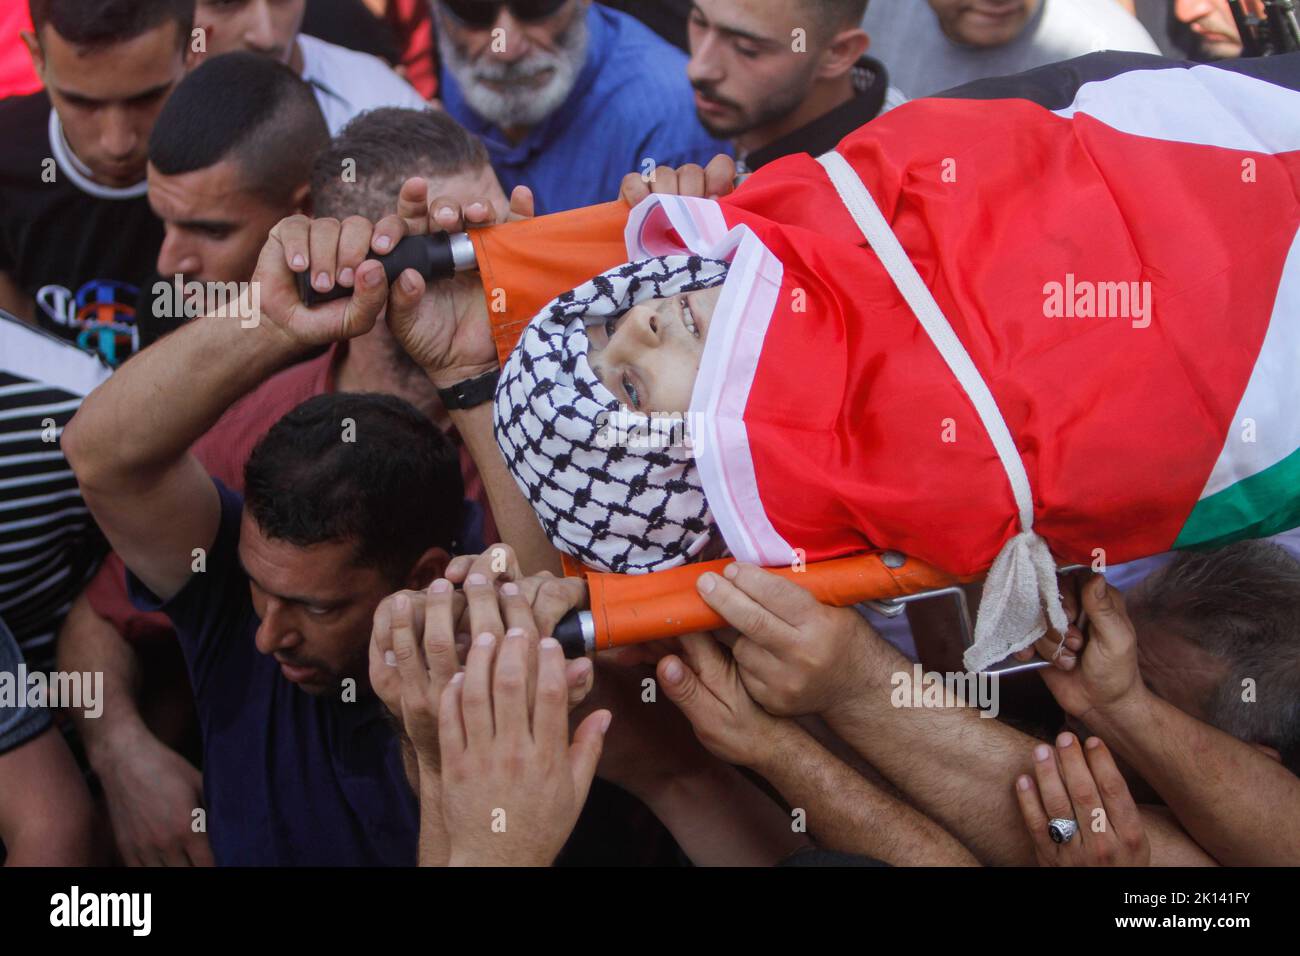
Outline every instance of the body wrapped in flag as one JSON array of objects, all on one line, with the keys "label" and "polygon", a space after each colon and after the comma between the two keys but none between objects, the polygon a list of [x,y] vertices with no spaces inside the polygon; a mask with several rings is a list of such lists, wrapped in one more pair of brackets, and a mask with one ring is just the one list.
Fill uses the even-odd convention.
[{"label": "body wrapped in flag", "polygon": [[[1059,563],[1119,562],[1168,550],[1271,534],[1300,524],[1300,335],[1300,57],[1195,68],[1135,55],[1100,54],[905,105],[848,136],[837,150],[875,202],[991,398],[1027,480],[1033,531]],[[987,419],[854,221],[825,168],[810,156],[793,156],[768,166],[719,202],[655,195],[633,211],[625,233],[628,260],[690,257],[727,262],[727,275],[709,324],[687,418],[692,447],[665,456],[680,496],[702,495],[707,519],[734,557],[771,566],[889,547],[961,576],[985,572],[1027,524]],[[554,501],[559,460],[599,486],[606,456],[583,458],[597,433],[563,440],[526,427],[535,394],[555,394],[554,376],[539,391],[529,342],[573,317],[554,305],[540,314],[509,361],[498,396],[498,441],[558,547],[593,564],[592,532],[559,517],[574,501]],[[673,566],[691,556],[638,528],[608,569],[639,572]],[[623,502],[642,517],[664,504],[654,468]],[[606,413],[620,403],[572,361],[564,375]],[[1032,633],[1018,631],[999,651],[1027,646],[1056,610],[1046,595]],[[683,454],[695,464],[689,490],[680,486]],[[605,538],[622,534],[617,517],[598,528]]]}]

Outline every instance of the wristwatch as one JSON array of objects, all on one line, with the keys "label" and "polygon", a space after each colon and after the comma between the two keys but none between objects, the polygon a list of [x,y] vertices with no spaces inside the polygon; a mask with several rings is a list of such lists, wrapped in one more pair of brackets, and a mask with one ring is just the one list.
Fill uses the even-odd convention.
[{"label": "wristwatch", "polygon": [[472,408],[493,399],[501,370],[497,368],[468,379],[463,380],[446,389],[438,389],[438,394],[444,407],[449,410],[460,410]]}]

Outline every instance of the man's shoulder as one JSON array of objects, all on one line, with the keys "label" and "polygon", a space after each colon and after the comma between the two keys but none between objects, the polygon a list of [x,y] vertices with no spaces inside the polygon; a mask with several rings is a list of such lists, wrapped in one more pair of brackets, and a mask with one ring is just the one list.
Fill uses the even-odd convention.
[{"label": "man's shoulder", "polygon": [[279,419],[306,400],[330,390],[330,370],[337,350],[331,349],[319,356],[299,362],[277,373],[232,406],[194,446],[194,453],[212,475],[231,488],[237,490],[243,488],[243,470],[254,446]]},{"label": "man's shoulder", "polygon": [[39,162],[33,162],[33,157],[48,157],[50,153],[48,134],[49,117],[52,107],[47,94],[43,90],[31,94],[0,99],[0,128],[4,133],[0,146],[0,181],[9,180],[16,176],[24,180],[39,181],[41,170]]},{"label": "man's shoulder", "polygon": [[711,140],[698,122],[689,81],[686,74],[687,56],[629,15],[601,7],[592,14],[603,19],[606,38],[601,71],[590,93],[600,104],[602,125],[613,124],[608,134],[612,141],[626,126],[626,135],[639,139],[650,133],[669,127],[688,133],[704,143]]},{"label": "man's shoulder", "polygon": [[1105,49],[1159,54],[1159,49],[1143,25],[1112,0],[1045,0],[1046,6],[1037,39],[1047,42],[1072,44],[1074,53],[1080,54]]}]

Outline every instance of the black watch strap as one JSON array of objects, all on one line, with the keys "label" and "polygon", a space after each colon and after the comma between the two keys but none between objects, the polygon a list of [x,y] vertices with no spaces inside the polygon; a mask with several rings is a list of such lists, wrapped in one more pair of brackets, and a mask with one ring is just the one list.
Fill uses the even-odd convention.
[{"label": "black watch strap", "polygon": [[493,369],[478,376],[463,380],[446,389],[439,389],[438,393],[444,407],[450,410],[460,410],[472,408],[493,399],[500,374],[500,369]]}]

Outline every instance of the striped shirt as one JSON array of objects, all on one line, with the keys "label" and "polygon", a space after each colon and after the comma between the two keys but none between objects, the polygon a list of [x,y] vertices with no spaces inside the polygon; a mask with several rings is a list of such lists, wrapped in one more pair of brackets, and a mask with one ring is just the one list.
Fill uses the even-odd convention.
[{"label": "striped shirt", "polygon": [[0,311],[0,614],[32,667],[48,671],[53,665],[55,635],[72,602],[95,569],[104,551],[105,544],[80,494],[77,483],[60,447],[62,432],[86,395],[109,376],[111,369],[99,359],[54,336]]}]

